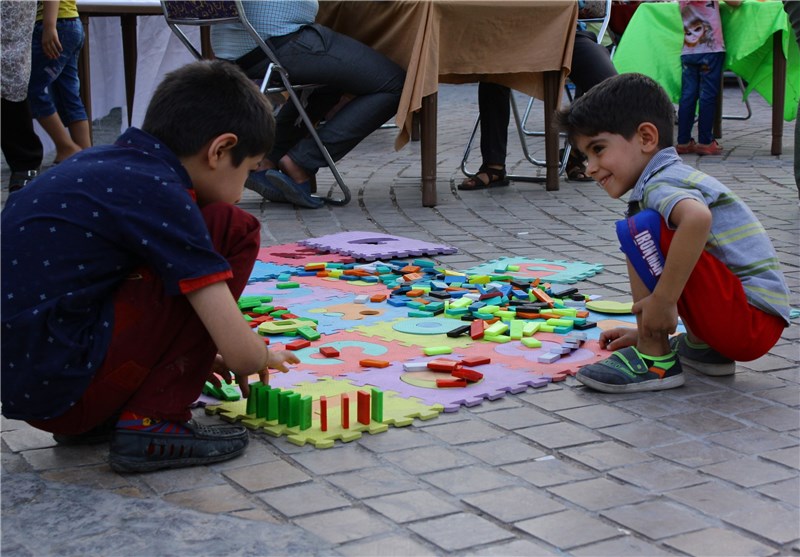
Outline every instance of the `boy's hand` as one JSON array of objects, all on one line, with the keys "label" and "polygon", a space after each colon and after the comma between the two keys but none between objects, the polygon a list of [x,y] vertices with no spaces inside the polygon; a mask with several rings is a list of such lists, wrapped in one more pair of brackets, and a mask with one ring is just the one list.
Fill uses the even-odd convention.
[{"label": "boy's hand", "polygon": [[301,362],[295,353],[291,351],[285,350],[274,351],[270,350],[268,355],[267,366],[269,368],[275,369],[284,373],[290,371],[286,364],[297,364]]},{"label": "boy's hand", "polygon": [[640,316],[641,331],[644,336],[653,338],[666,337],[676,331],[678,322],[678,314],[676,304],[660,297],[656,294],[652,294],[635,303],[632,308],[633,313]]},{"label": "boy's hand", "polygon": [[55,27],[51,29],[44,27],[42,35],[42,48],[45,55],[50,59],[58,59],[63,49],[58,36],[58,33]]},{"label": "boy's hand", "polygon": [[635,346],[638,340],[638,329],[629,327],[618,327],[601,332],[599,340],[600,346],[606,350],[615,351],[630,346]]}]

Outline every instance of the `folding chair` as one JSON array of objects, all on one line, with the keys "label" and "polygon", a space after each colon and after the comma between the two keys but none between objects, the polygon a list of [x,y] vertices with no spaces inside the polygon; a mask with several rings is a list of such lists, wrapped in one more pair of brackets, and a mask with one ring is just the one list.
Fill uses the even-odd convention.
[{"label": "folding chair", "polygon": [[328,151],[318,135],[314,124],[309,117],[297,92],[320,87],[320,85],[294,85],[290,82],[288,73],[268,46],[256,31],[246,17],[241,0],[213,0],[207,1],[161,0],[164,17],[171,30],[198,60],[204,57],[179,26],[193,26],[208,27],[221,23],[237,23],[243,27],[263,51],[269,63],[259,89],[268,96],[286,93],[298,112],[309,133],[319,148],[335,180],[343,194],[341,198],[335,198],[330,195],[323,198],[327,203],[334,205],[346,205],[351,199],[351,194]]},{"label": "folding chair", "polygon": [[[579,11],[578,22],[588,24],[598,24],[597,37],[598,44],[602,43],[611,18],[611,0],[585,0],[583,8]],[[536,159],[530,154],[526,137],[531,136],[544,137],[546,132],[530,130],[526,127],[534,102],[534,97],[530,98],[523,116],[520,115],[518,106],[512,91],[510,103],[523,155],[529,162],[536,166],[545,167],[546,161]],[[467,144],[461,163],[461,172],[469,177],[473,177],[478,173],[470,171],[467,167],[468,161],[480,122],[480,114],[478,114]],[[565,141],[562,158],[559,165],[559,174],[563,174],[566,168],[571,151],[571,145]],[[509,174],[505,177],[511,180],[529,182],[543,182],[546,178],[535,176],[517,175]],[[569,84],[565,84],[565,90],[570,102],[574,99]]]}]

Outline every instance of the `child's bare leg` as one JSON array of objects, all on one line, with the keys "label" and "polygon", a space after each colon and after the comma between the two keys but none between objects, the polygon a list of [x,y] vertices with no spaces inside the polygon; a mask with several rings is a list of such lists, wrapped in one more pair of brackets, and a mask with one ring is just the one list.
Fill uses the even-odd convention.
[{"label": "child's bare leg", "polygon": [[57,113],[54,113],[48,116],[40,117],[37,119],[40,124],[53,141],[56,148],[56,155],[55,160],[59,162],[82,150],[81,146],[74,142]]},{"label": "child's bare leg", "polygon": [[[637,348],[641,353],[652,356],[660,356],[668,354],[671,352],[667,335],[662,335],[654,336],[645,334],[641,326],[641,315],[636,313],[637,328],[639,332],[637,346]],[[629,278],[634,302],[641,300],[651,294],[630,262],[627,260]]]},{"label": "child's bare leg", "polygon": [[88,120],[78,120],[69,124],[69,133],[72,139],[81,149],[85,149],[91,147],[91,135]]}]

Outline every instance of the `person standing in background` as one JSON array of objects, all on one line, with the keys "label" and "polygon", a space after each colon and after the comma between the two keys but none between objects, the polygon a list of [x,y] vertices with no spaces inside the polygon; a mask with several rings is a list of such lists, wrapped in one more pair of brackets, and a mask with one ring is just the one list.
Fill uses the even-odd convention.
[{"label": "person standing in background", "polygon": [[31,76],[28,91],[33,116],[56,144],[55,165],[83,149],[92,146],[88,117],[80,97],[80,83],[78,73],[78,59],[84,40],[83,27],[79,19],[76,0],[47,0],[37,3],[37,20],[33,31]]},{"label": "person standing in background", "polygon": [[36,4],[31,2],[6,2],[0,3],[0,31],[2,54],[0,74],[0,94],[2,101],[0,108],[2,114],[0,135],[2,152],[11,170],[9,182],[9,192],[15,192],[23,187],[38,174],[43,156],[43,148],[39,138],[34,131],[30,107],[28,100],[28,85],[31,69],[31,37],[36,15]]}]

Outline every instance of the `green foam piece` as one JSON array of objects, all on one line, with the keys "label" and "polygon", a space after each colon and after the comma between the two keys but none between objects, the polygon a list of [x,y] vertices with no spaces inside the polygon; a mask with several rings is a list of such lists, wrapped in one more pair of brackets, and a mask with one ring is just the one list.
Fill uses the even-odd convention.
[{"label": "green foam piece", "polygon": [[289,405],[289,411],[288,420],[285,424],[289,427],[295,427],[300,425],[301,419],[301,397],[300,393],[293,392],[287,396],[287,398]]},{"label": "green foam piece", "polygon": [[451,346],[433,346],[424,348],[424,353],[429,356],[448,354],[452,354],[453,350]]},{"label": "green foam piece", "polygon": [[372,420],[379,422],[383,422],[383,392],[378,389],[372,387],[371,392],[371,416]]},{"label": "green foam piece", "polygon": [[290,409],[289,396],[294,393],[289,390],[283,390],[278,395],[278,422],[281,424],[288,424],[290,417]]},{"label": "green foam piece", "polygon": [[276,388],[271,388],[267,392],[268,401],[267,406],[267,410],[266,419],[272,421],[278,420],[279,415],[280,401],[280,396],[281,390]]},{"label": "green foam piece", "polygon": [[297,333],[302,337],[307,340],[313,341],[314,340],[318,340],[321,336],[321,334],[311,327],[305,326],[297,328]]},{"label": "green foam piece", "polygon": [[276,283],[276,288],[281,289],[286,289],[299,288],[300,286],[301,285],[297,282],[278,282],[280,283]]},{"label": "green foam piece", "polygon": [[313,399],[310,395],[301,396],[300,402],[301,406],[300,415],[300,422],[299,424],[300,430],[306,430],[310,428],[312,424],[312,411]]}]

